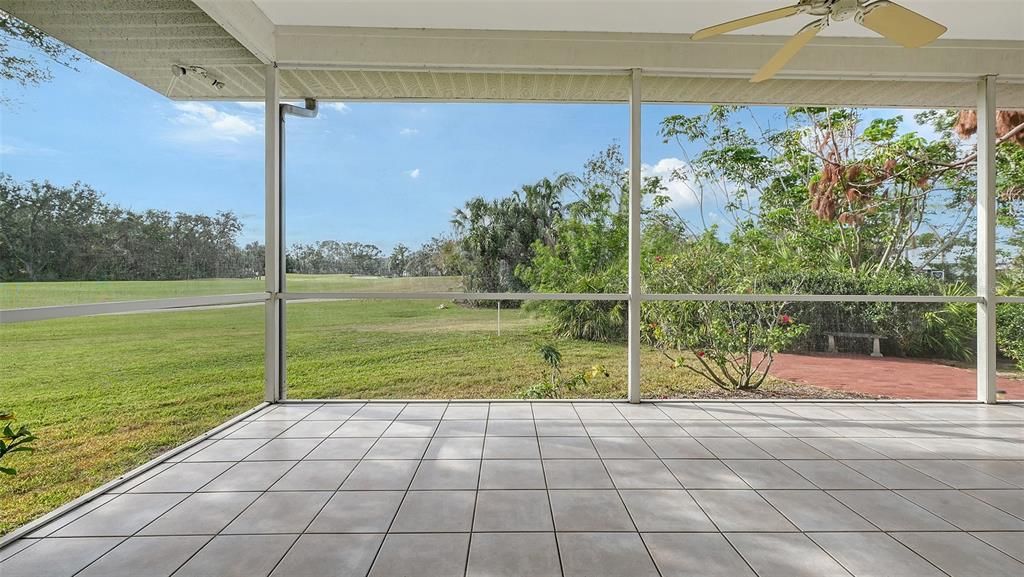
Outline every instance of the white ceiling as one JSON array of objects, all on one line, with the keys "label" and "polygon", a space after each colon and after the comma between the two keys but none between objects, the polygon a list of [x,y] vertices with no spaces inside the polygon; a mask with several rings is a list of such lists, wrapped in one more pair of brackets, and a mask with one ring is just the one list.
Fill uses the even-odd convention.
[{"label": "white ceiling", "polygon": [[[794,0],[436,0],[253,0],[275,25],[500,30],[666,33],[689,33],[712,24],[792,4]],[[902,4],[948,26],[945,39],[1024,40],[1024,0],[900,0]],[[741,33],[757,35],[791,35],[812,17],[799,16],[787,20],[760,25]],[[846,37],[874,36],[874,33],[851,22],[833,24],[823,35]]]}]

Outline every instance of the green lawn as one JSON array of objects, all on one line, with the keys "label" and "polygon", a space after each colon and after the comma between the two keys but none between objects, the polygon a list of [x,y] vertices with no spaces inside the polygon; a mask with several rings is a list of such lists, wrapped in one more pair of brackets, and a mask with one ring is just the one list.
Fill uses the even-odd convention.
[{"label": "green lawn", "polygon": [[[0,371],[4,382],[0,408],[13,410],[40,437],[36,453],[10,459],[20,474],[0,481],[0,535],[90,490],[137,465],[255,405],[262,400],[263,306],[237,306],[216,309],[112,315],[0,325]],[[503,310],[499,337],[496,310],[468,308],[438,301],[332,301],[289,304],[288,361],[289,397],[294,398],[509,398],[541,379],[546,372],[537,352],[539,344],[552,341],[542,319],[520,310]],[[603,364],[611,374],[574,393],[580,397],[625,397],[626,353],[624,344],[558,341],[567,373]],[[706,396],[717,391],[680,370],[674,370],[652,350],[643,355],[644,396]],[[146,296],[175,290],[146,286]],[[51,282],[40,287],[44,294],[52,289]]]},{"label": "green lawn", "polygon": [[[265,281],[258,279],[202,279],[175,281],[69,281],[47,282],[0,282],[0,310],[5,309],[179,297],[264,292]],[[360,291],[393,292],[406,291],[458,291],[461,279],[457,277],[417,277],[395,278],[362,277],[350,275],[309,275],[289,274],[286,279],[289,292],[327,292]]]}]

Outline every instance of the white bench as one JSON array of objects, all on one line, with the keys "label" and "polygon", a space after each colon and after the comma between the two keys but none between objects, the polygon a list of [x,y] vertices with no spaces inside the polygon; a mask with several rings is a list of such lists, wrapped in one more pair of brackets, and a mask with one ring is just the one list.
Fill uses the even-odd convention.
[{"label": "white bench", "polygon": [[854,338],[868,338],[873,339],[873,349],[871,355],[873,357],[881,357],[883,356],[880,350],[880,340],[887,338],[881,335],[869,333],[839,332],[824,332],[828,339],[828,352],[833,353],[837,352],[835,337]]}]

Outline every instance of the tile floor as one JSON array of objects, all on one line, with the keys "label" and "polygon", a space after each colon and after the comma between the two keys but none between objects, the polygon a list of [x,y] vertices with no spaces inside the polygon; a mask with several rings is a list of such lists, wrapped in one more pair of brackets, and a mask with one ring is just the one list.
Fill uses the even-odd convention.
[{"label": "tile floor", "polygon": [[737,403],[403,403],[284,404],[270,407],[0,550],[0,574],[4,577],[226,576],[379,577],[503,576],[822,577],[1022,577],[1024,563],[1024,406],[955,404]]}]

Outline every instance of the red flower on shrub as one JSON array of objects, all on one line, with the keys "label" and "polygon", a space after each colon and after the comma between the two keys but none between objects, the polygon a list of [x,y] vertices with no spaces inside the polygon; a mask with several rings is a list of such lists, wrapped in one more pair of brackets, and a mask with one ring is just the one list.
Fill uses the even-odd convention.
[{"label": "red flower on shrub", "polygon": [[779,320],[779,324],[786,326],[791,325],[793,322],[792,318],[788,315],[784,314],[780,316]]},{"label": "red flower on shrub", "polygon": [[696,351],[695,353],[698,358],[702,358],[704,357],[706,353],[703,351]]},{"label": "red flower on shrub", "polygon": [[659,255],[655,256],[655,261],[660,263],[661,262],[663,261],[663,257]]}]

